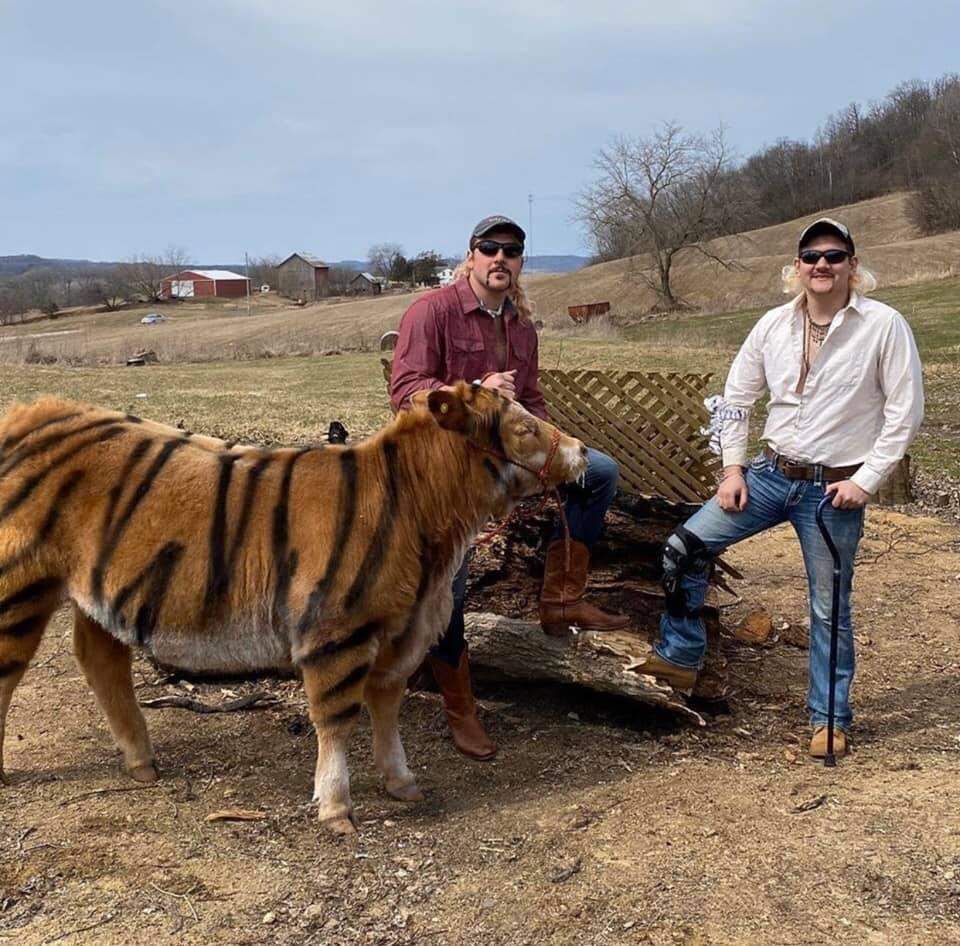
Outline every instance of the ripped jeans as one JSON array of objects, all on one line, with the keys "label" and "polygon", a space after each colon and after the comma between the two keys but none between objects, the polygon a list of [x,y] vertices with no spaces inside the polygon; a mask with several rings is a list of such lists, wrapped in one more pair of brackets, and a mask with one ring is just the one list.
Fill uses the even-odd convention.
[{"label": "ripped jeans", "polygon": [[[697,536],[714,556],[737,542],[782,523],[790,522],[799,538],[808,580],[810,608],[810,634],[808,696],[807,703],[812,726],[826,725],[829,687],[830,628],[833,586],[833,559],[816,522],[815,511],[825,492],[823,487],[810,481],[788,479],[763,455],[755,459],[746,471],[748,502],[745,511],[729,513],[721,510],[715,496],[687,521],[684,527]],[[855,669],[854,643],[850,604],[855,555],[863,529],[864,509],[843,510],[827,505],[823,519],[838,550],[841,563],[838,653],[835,701],[836,725],[847,730],[851,722],[850,691]],[[656,653],[679,667],[700,668],[706,645],[705,629],[699,612],[706,598],[708,569],[702,568],[687,573],[679,580],[687,614],[682,616],[662,615]]]}]

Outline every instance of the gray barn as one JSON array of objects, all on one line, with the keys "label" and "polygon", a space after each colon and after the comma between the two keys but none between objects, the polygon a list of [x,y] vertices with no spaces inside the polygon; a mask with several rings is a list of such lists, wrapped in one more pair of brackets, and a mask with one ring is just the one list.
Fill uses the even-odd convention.
[{"label": "gray barn", "polygon": [[328,295],[329,266],[317,257],[306,253],[293,253],[277,266],[279,293],[287,297],[312,301]]}]

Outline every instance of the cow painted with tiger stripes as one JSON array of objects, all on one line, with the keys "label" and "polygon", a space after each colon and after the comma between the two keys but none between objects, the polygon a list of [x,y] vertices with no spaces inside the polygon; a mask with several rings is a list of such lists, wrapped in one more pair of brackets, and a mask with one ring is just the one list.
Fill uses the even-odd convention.
[{"label": "cow painted with tiger stripes", "polygon": [[154,755],[131,679],[131,646],[145,648],[166,664],[197,671],[236,672],[296,666],[302,678],[319,743],[314,795],[322,822],[339,834],[354,831],[345,745],[365,702],[372,719],[374,758],[390,795],[409,802],[423,797],[407,764],[397,725],[405,681],[446,626],[452,608],[451,579],[472,540],[492,515],[504,515],[518,499],[581,475],[586,467],[584,445],[491,391],[462,383],[453,388],[422,393],[384,429],[359,445],[271,449],[237,446],[102,409],[50,398],[12,408],[0,421],[0,779],[3,773],[3,735],[8,706],[53,612],[67,599],[75,602],[74,653],[109,722],[129,775],[142,782],[157,779]]}]

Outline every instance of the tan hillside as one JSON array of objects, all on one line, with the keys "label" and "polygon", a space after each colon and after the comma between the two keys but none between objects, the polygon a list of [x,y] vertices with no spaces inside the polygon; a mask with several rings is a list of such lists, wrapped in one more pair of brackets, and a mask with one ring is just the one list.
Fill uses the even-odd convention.
[{"label": "tan hillside", "polygon": [[[382,332],[398,328],[401,316],[418,294],[400,293],[373,299],[332,300],[300,308],[273,294],[255,297],[249,316],[245,300],[186,301],[168,306],[142,305],[110,314],[88,310],[65,312],[58,318],[0,329],[0,362],[55,358],[71,363],[118,363],[140,348],[151,348],[164,363],[298,354],[307,355],[338,348],[374,348]],[[793,259],[797,234],[813,217],[719,239],[712,248],[738,261],[738,270],[727,270],[693,251],[686,251],[675,266],[675,291],[706,313],[777,304],[783,298],[778,277],[782,266]],[[882,287],[929,281],[960,273],[960,231],[922,239],[906,218],[906,194],[896,194],[826,211],[850,225],[862,262],[876,273]],[[653,293],[629,275],[637,260],[620,260],[561,275],[533,274],[526,279],[539,316],[549,325],[570,326],[566,310],[569,305],[609,300],[616,316],[627,318],[647,312],[654,301]],[[138,321],[145,312],[156,310],[169,317],[162,325],[144,326]]]},{"label": "tan hillside", "polygon": [[[683,251],[675,265],[674,286],[680,297],[705,311],[722,311],[757,305],[775,304],[782,298],[779,273],[783,265],[794,259],[798,234],[805,224],[821,216],[831,216],[846,223],[853,234],[861,262],[875,273],[883,286],[939,279],[960,271],[960,232],[923,238],[907,218],[907,194],[899,193],[824,211],[793,221],[715,240],[709,246],[717,254],[736,261],[738,269],[728,270],[695,251]],[[530,276],[529,288],[544,321],[566,320],[566,306],[598,301],[610,301],[616,314],[627,317],[648,311],[656,297],[635,275],[643,260],[638,257],[591,266],[573,273],[556,276]]]}]

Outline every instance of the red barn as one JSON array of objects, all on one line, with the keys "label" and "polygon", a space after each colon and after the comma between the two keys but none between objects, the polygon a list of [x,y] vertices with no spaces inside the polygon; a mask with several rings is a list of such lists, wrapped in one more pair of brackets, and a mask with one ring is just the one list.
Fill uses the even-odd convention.
[{"label": "red barn", "polygon": [[185,270],[165,278],[162,282],[162,298],[224,297],[235,298],[247,296],[249,278],[226,270]]}]

